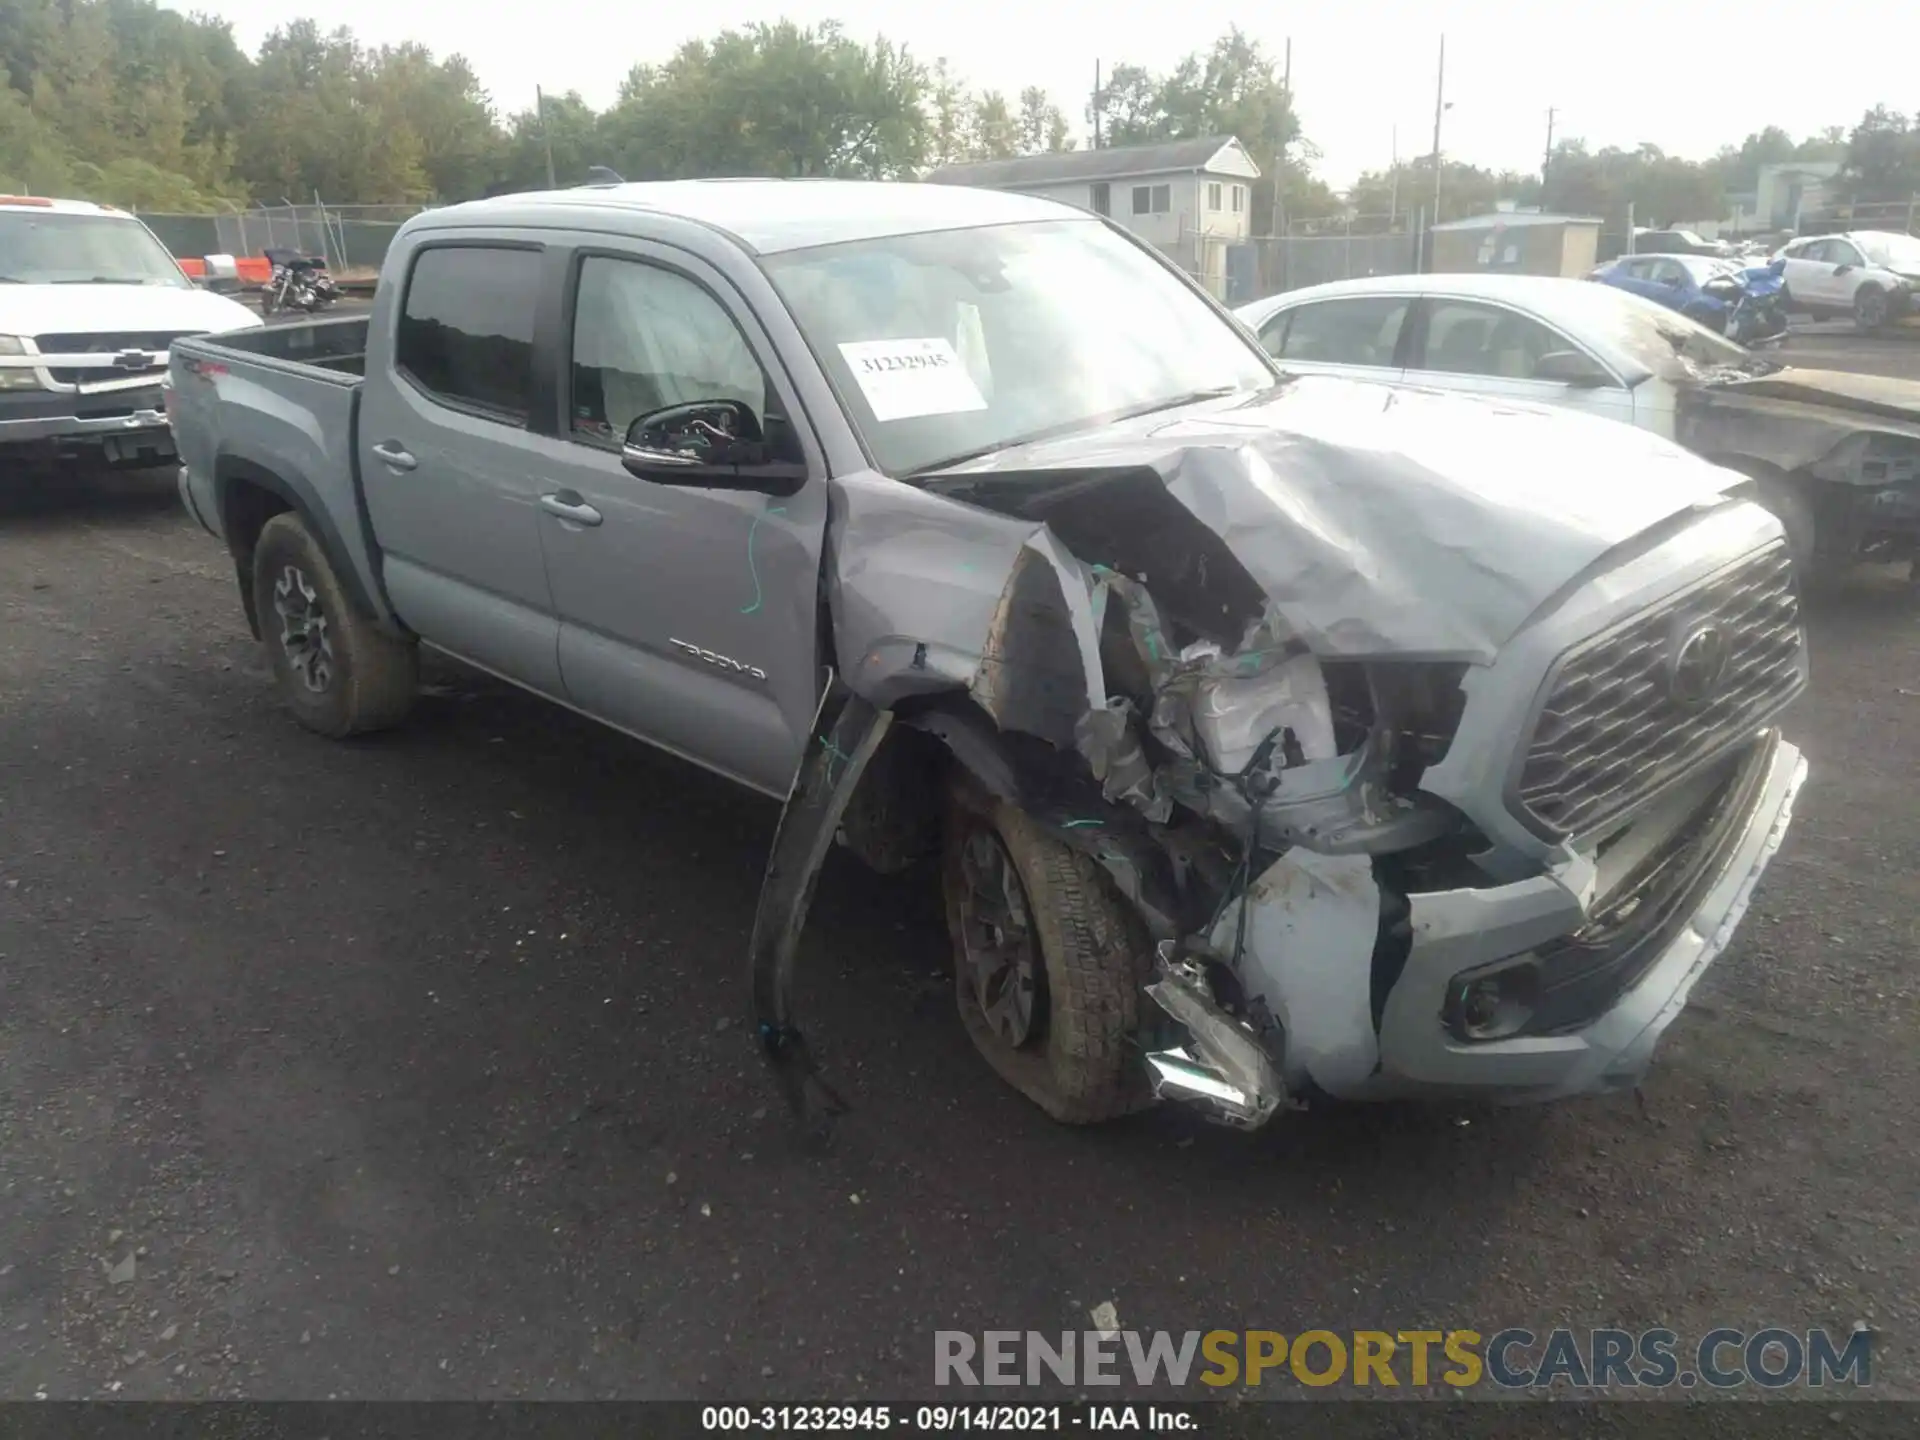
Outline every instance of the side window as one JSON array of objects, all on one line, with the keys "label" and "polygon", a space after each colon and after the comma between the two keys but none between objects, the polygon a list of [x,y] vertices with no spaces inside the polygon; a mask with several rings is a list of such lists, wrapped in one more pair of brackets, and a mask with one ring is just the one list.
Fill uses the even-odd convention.
[{"label": "side window", "polygon": [[1317,302],[1289,310],[1271,322],[1261,337],[1271,353],[1284,360],[1389,368],[1410,301],[1407,297],[1378,296]]},{"label": "side window", "polygon": [[1800,252],[1798,258],[1821,263],[1839,263],[1834,259],[1832,242],[1821,240],[1813,243]]},{"label": "side window", "polygon": [[395,367],[432,397],[460,408],[477,410],[516,424],[525,424],[531,410],[533,329],[541,255],[536,251],[475,246],[442,246],[422,250],[413,264],[396,333]]},{"label": "side window", "polygon": [[1684,285],[1689,277],[1685,267],[1678,262],[1668,259],[1654,262],[1650,278],[1656,283],[1667,285]]},{"label": "side window", "polygon": [[1429,312],[1423,369],[1445,373],[1515,379],[1530,379],[1540,358],[1549,353],[1579,348],[1570,341],[1532,319],[1506,309],[1464,301],[1435,299]]},{"label": "side window", "polygon": [[769,396],[765,374],[731,317],[710,293],[682,275],[642,262],[589,256],[582,264],[576,295],[569,411],[571,430],[577,437],[618,444],[638,416],[685,402],[724,398],[744,401],[765,425]]},{"label": "side window", "polygon": [[1826,259],[1837,265],[1861,266],[1864,262],[1862,255],[1853,243],[1843,240],[1832,240],[1827,243]]}]

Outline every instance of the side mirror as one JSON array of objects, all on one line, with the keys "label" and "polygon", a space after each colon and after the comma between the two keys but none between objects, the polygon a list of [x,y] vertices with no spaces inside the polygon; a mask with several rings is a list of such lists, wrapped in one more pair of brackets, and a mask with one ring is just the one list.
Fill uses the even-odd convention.
[{"label": "side mirror", "polygon": [[798,492],[807,477],[804,463],[777,457],[751,407],[735,399],[714,399],[684,403],[644,414],[631,423],[622,446],[622,464],[628,472],[649,482],[687,487],[748,491],[784,496]]},{"label": "side mirror", "polygon": [[1612,384],[1612,377],[1584,353],[1573,350],[1563,350],[1542,355],[1533,368],[1532,379],[1560,383],[1575,389],[1601,388]]}]

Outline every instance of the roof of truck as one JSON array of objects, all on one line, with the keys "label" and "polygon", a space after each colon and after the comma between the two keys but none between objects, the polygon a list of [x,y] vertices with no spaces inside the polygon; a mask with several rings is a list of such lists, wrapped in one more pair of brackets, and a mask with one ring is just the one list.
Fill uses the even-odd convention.
[{"label": "roof of truck", "polygon": [[131,218],[127,212],[114,207],[86,201],[0,193],[0,210],[24,209],[55,213],[107,215]]},{"label": "roof of truck", "polygon": [[1036,197],[950,185],[820,179],[739,178],[634,183],[499,196],[426,212],[411,223],[422,228],[481,223],[538,226],[604,219],[609,211],[643,211],[688,219],[727,232],[753,251],[765,254],[878,237],[996,224],[1087,217],[1087,211]]}]

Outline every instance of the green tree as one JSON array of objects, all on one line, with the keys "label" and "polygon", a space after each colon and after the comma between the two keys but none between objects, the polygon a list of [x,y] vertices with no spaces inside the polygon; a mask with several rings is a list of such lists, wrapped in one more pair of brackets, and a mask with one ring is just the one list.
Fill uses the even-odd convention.
[{"label": "green tree", "polygon": [[1905,201],[1920,191],[1920,129],[1910,124],[1908,117],[1881,104],[1870,109],[1849,135],[1841,175],[1842,188],[1848,200],[1880,202]]},{"label": "green tree", "polygon": [[717,175],[830,175],[892,178],[917,170],[927,154],[928,75],[904,48],[880,36],[871,46],[852,40],[832,21],[813,28],[781,20],[686,43],[664,65],[637,67],[628,75],[614,109],[605,117],[605,135],[630,179]]},{"label": "green tree", "polygon": [[1021,91],[1015,126],[1020,151],[1025,154],[1057,153],[1074,148],[1075,142],[1069,135],[1068,124],[1062,111],[1053,103],[1045,90],[1039,87],[1027,87]]},{"label": "green tree", "polygon": [[1238,138],[1264,173],[1252,187],[1253,223],[1258,234],[1272,213],[1276,183],[1284,187],[1287,151],[1301,136],[1277,63],[1260,44],[1233,26],[1207,52],[1188,55],[1163,77],[1131,64],[1116,65],[1109,81],[1096,92],[1093,109],[1100,116],[1103,145],[1123,145],[1230,135]]}]

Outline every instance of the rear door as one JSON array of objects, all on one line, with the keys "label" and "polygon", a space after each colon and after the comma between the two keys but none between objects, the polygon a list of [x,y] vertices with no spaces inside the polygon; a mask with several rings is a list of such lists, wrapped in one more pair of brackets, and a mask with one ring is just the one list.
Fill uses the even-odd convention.
[{"label": "rear door", "polygon": [[[684,250],[639,239],[582,236],[565,261],[559,367],[564,433],[538,442],[541,525],[558,617],[560,668],[569,699],[589,714],[771,794],[786,796],[821,693],[816,627],[826,508],[824,461],[774,346],[741,295],[718,271]],[[666,406],[725,396],[751,405],[777,454],[807,464],[811,479],[790,496],[667,486],[634,477],[621,464],[621,442],[635,418]]]},{"label": "rear door", "polygon": [[356,458],[375,535],[383,553],[383,578],[394,608],[422,638],[473,663],[543,692],[560,695],[556,621],[543,558],[537,506],[544,439],[531,427],[542,414],[551,430],[551,406],[538,403],[533,355],[544,259],[538,239],[432,239],[411,255],[383,355],[370,355],[361,403]]},{"label": "rear door", "polygon": [[1402,373],[1401,345],[1413,297],[1405,295],[1366,295],[1313,301],[1284,309],[1268,319],[1257,332],[1264,347],[1289,370],[1302,373],[1324,373],[1380,381],[1398,380]]},{"label": "rear door", "polygon": [[1538,319],[1507,307],[1476,299],[1428,296],[1421,299],[1410,329],[1405,380],[1410,384],[1580,410],[1631,423],[1634,415],[1632,394],[1616,376],[1610,384],[1584,389],[1556,381],[1535,379],[1532,372],[1544,355],[1571,350],[1583,354],[1607,370],[1585,346]]}]

